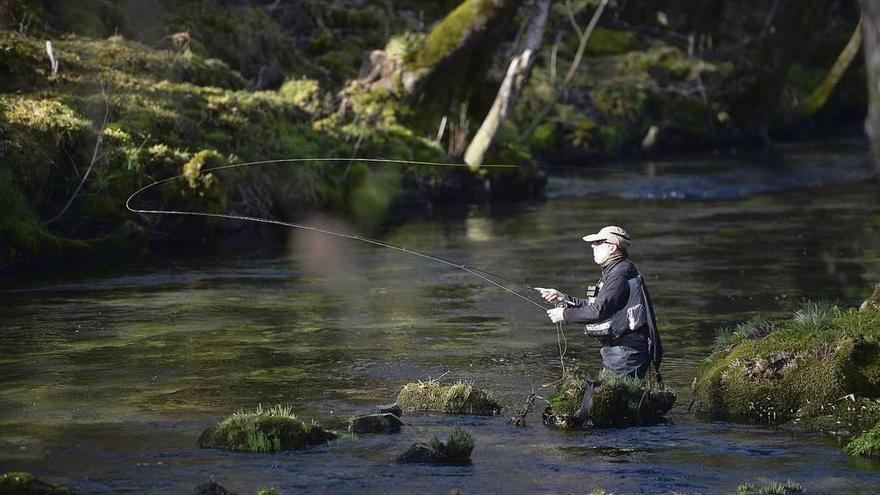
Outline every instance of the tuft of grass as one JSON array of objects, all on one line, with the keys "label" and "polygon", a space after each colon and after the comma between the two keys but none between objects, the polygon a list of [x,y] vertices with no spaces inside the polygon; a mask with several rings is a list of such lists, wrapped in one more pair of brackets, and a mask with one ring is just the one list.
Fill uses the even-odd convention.
[{"label": "tuft of grass", "polygon": [[472,383],[461,381],[451,385],[441,385],[438,380],[429,380],[407,383],[399,392],[396,400],[405,412],[437,412],[455,414],[493,415],[500,413],[501,407],[491,392],[476,388]]},{"label": "tuft of grass", "polygon": [[762,485],[756,486],[749,483],[745,483],[739,486],[736,493],[739,495],[783,495],[798,493],[803,493],[804,489],[802,485],[789,479],[784,482],[772,482]]},{"label": "tuft of grass", "polygon": [[[638,378],[621,376],[609,371],[603,370],[596,380],[597,385],[593,390],[593,404],[590,421],[593,426],[620,426],[655,422],[665,414],[674,404],[676,397],[674,389],[667,387],[661,387]],[[586,378],[575,372],[570,372],[563,383],[548,398],[553,415],[563,417],[573,417],[582,403]],[[573,421],[565,421],[559,424],[577,426]]]},{"label": "tuft of grass", "polygon": [[834,318],[840,316],[840,311],[836,305],[830,301],[821,300],[817,301],[803,301],[801,307],[794,312],[793,320],[799,326],[802,331],[807,332],[820,330],[824,330],[830,327]]},{"label": "tuft of grass", "polygon": [[237,411],[216,425],[205,430],[199,439],[199,446],[205,448],[219,448],[236,451],[259,452],[269,452],[302,449],[312,445],[324,444],[337,438],[336,433],[325,430],[314,422],[307,424],[296,417],[291,406],[285,405],[277,405],[264,409],[261,404],[254,411]]},{"label": "tuft of grass", "polygon": [[872,429],[850,441],[845,448],[846,452],[852,455],[856,455],[872,457],[880,457],[880,421]]}]

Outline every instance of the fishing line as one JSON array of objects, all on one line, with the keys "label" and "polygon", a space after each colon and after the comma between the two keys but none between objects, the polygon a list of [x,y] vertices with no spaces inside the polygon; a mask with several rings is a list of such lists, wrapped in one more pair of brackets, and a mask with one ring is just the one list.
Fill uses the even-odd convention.
[{"label": "fishing line", "polygon": [[[283,226],[362,242],[402,252],[462,270],[545,311],[551,308],[538,303],[498,282],[495,279],[533,291],[537,289],[483,269],[371,238],[298,223],[251,216],[175,210],[157,210],[132,207],[132,202],[135,197],[147,190],[167,182],[183,178],[185,174],[179,175],[156,181],[137,190],[129,196],[125,203],[126,208],[133,213],[146,214],[190,216],[236,220]],[[470,167],[465,164],[395,159],[357,158],[358,159],[330,157],[326,158],[290,158],[244,162],[213,167],[199,170],[200,175],[210,172],[249,166],[288,163],[360,161],[370,163],[380,163],[400,165],[413,165],[457,168]],[[563,381],[566,376],[564,358],[567,349],[567,342],[562,322],[556,324],[557,340]],[[480,167],[488,169],[516,169],[518,165],[504,164],[487,164]],[[613,170],[617,172],[626,171],[618,169],[603,169],[592,168],[588,170]],[[578,168],[576,167],[552,167],[556,168]]]},{"label": "fishing line", "polygon": [[[141,193],[160,184],[183,178],[185,174],[179,175],[156,181],[139,189],[129,196],[124,206],[130,211],[141,214],[174,215],[216,218],[245,221],[283,226],[354,240],[390,249],[444,264],[464,271],[529,303],[546,311],[548,308],[498,282],[493,278],[531,290],[536,291],[533,287],[514,281],[483,269],[378,240],[354,234],[348,234],[323,228],[297,223],[251,216],[176,210],[158,210],[132,207],[132,200]],[[350,158],[287,158],[285,159],[265,160],[239,163],[220,166],[199,170],[200,174],[239,167],[281,163],[326,162],[352,161]],[[464,164],[408,160],[357,158],[358,161],[377,163],[408,164],[426,166],[469,167]],[[495,164],[481,166],[487,168],[517,168],[517,165]]]}]

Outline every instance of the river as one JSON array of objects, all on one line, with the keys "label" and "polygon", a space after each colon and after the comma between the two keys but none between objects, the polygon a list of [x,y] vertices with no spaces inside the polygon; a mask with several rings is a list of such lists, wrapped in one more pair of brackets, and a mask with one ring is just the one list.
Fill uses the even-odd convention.
[{"label": "river", "polygon": [[[280,242],[255,248],[158,255],[135,265],[45,279],[5,281],[0,294],[0,471],[27,470],[48,481],[69,484],[84,493],[187,493],[210,477],[239,494],[270,486],[282,493],[465,493],[582,493],[599,487],[615,493],[732,492],[743,482],[793,479],[813,493],[878,493],[880,462],[845,456],[835,438],[793,433],[763,425],[704,421],[686,413],[695,369],[712,348],[716,328],[742,321],[757,312],[780,318],[789,316],[803,299],[832,299],[843,305],[857,305],[880,279],[880,194],[862,142],[845,142],[816,149],[789,147],[785,161],[772,166],[750,164],[749,159],[711,158],[624,164],[611,171],[563,171],[551,177],[546,200],[522,204],[478,205],[399,221],[376,233],[384,241],[472,265],[530,284],[579,293],[600,274],[581,236],[609,223],[623,225],[634,238],[632,253],[651,289],[665,346],[664,379],[678,390],[679,400],[666,425],[563,433],[543,427],[535,413],[523,429],[505,424],[532,389],[544,396],[560,372],[558,343],[554,327],[540,309],[449,266],[363,243],[292,231]],[[200,431],[234,411],[278,403],[293,404],[300,417],[341,429],[349,416],[389,401],[404,382],[442,376],[493,390],[508,410],[496,417],[409,415],[402,433],[349,439],[305,451],[253,455],[197,448]],[[394,464],[393,458],[414,442],[445,436],[458,425],[474,436],[473,464],[461,468]],[[598,347],[569,324],[565,360],[592,372],[599,368]],[[309,222],[343,230],[351,228],[325,216]]]}]

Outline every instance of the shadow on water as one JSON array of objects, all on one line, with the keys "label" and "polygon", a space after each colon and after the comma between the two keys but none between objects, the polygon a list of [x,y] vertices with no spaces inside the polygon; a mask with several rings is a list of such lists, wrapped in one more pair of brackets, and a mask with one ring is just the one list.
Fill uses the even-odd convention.
[{"label": "shadow on water", "polygon": [[[804,297],[832,299],[856,305],[880,277],[880,198],[875,183],[851,181],[872,175],[861,153],[807,150],[757,177],[726,162],[668,162],[646,167],[650,171],[580,179],[553,177],[547,202],[473,207],[461,217],[413,220],[390,228],[383,240],[480,267],[526,283],[579,293],[599,275],[580,236],[607,224],[623,224],[635,238],[633,255],[651,286],[667,351],[663,373],[681,399],[666,425],[569,433],[544,429],[534,413],[527,428],[511,428],[502,417],[408,416],[409,427],[394,436],[367,436],[304,452],[250,455],[198,449],[194,442],[204,428],[236,409],[280,402],[293,404],[300,416],[334,426],[377,403],[388,402],[404,382],[434,376],[468,380],[494,390],[508,410],[518,407],[531,389],[543,395],[560,372],[555,330],[541,310],[461,272],[387,250],[336,239],[290,241],[297,249],[259,251],[184,260],[154,260],[121,273],[25,284],[0,292],[0,464],[4,470],[29,470],[50,481],[68,483],[87,493],[184,493],[211,475],[232,490],[252,494],[258,486],[276,486],[282,493],[395,492],[444,492],[456,488],[475,493],[580,493],[601,487],[618,493],[731,492],[743,481],[792,478],[818,493],[867,493],[880,483],[880,463],[843,456],[834,439],[776,431],[759,426],[699,421],[683,411],[697,364],[712,348],[715,328],[745,319],[757,311],[786,317]],[[472,465],[463,467],[397,466],[390,460],[413,442],[446,435],[454,425],[468,429],[477,441]],[[597,346],[569,325],[566,362],[595,372],[599,366]]]}]

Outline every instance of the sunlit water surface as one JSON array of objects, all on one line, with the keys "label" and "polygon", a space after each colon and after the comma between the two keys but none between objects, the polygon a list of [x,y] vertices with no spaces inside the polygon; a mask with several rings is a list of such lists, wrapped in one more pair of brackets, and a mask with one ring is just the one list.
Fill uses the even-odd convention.
[{"label": "sunlit water surface", "polygon": [[[679,390],[679,402],[664,426],[569,433],[546,429],[534,413],[527,428],[508,426],[506,420],[532,390],[544,395],[561,370],[555,329],[541,310],[461,271],[404,254],[346,240],[293,233],[285,245],[252,251],[177,258],[158,256],[143,264],[94,276],[7,284],[0,297],[0,471],[27,470],[48,481],[69,484],[85,493],[187,493],[210,476],[234,492],[254,493],[258,487],[274,486],[282,493],[445,493],[457,487],[466,493],[582,493],[598,487],[617,493],[730,492],[745,481],[794,479],[814,493],[878,493],[880,463],[844,456],[834,438],[795,434],[766,427],[697,420],[686,412],[696,367],[712,348],[715,328],[747,319],[754,311],[785,318],[805,298],[834,299],[845,305],[858,304],[880,278],[880,193],[863,152],[843,150],[792,150],[785,164],[766,169],[718,159],[632,164],[626,173],[590,172],[551,179],[547,200],[527,205],[475,207],[463,214],[410,220],[385,231],[383,240],[490,270],[517,281],[579,293],[599,275],[581,236],[609,223],[624,225],[634,237],[633,257],[650,283],[666,348],[664,377]],[[260,404],[291,403],[301,416],[341,429],[349,416],[389,401],[404,382],[445,375],[444,380],[467,380],[494,391],[508,410],[500,417],[409,415],[402,433],[346,440],[306,451],[252,455],[197,448],[200,431],[231,412]],[[466,428],[476,440],[472,466],[463,467],[396,465],[392,459],[414,442],[447,435],[455,425]],[[597,346],[568,325],[566,362],[594,372],[599,365]]]}]

